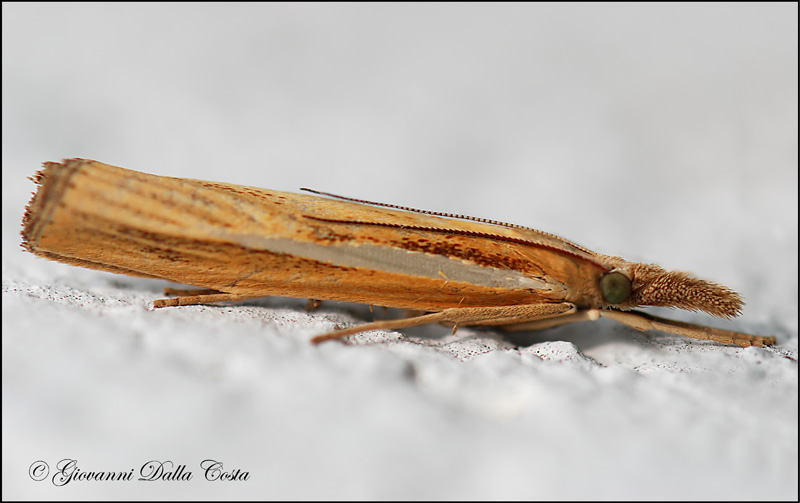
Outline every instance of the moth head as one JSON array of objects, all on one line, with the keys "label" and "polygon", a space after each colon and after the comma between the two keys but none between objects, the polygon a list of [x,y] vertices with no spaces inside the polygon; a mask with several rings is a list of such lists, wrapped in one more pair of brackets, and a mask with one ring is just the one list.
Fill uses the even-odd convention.
[{"label": "moth head", "polygon": [[672,307],[692,311],[702,311],[718,317],[731,318],[740,315],[743,302],[738,293],[722,285],[697,278],[687,273],[678,271],[667,271],[656,265],[647,264],[625,263],[604,274],[600,279],[600,289],[604,300],[608,306],[626,309],[644,306]]}]

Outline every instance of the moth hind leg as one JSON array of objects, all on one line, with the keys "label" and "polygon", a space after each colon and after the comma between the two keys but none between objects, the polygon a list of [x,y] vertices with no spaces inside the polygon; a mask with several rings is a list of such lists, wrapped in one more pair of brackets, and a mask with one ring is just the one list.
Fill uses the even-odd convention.
[{"label": "moth hind leg", "polygon": [[172,298],[158,299],[153,302],[153,307],[157,308],[181,306],[196,305],[204,305],[219,302],[231,302],[259,298],[262,296],[250,296],[226,293],[211,289],[182,289],[164,288],[164,295],[175,295],[176,297]]},{"label": "moth hind leg", "polygon": [[177,289],[168,287],[163,289],[164,295],[181,296],[194,296],[205,295],[220,294],[224,292],[212,289],[193,288],[187,289]]},{"label": "moth hind leg", "polygon": [[473,307],[451,308],[436,312],[406,318],[373,322],[335,331],[312,338],[311,342],[317,344],[329,340],[340,339],[346,336],[368,331],[397,329],[436,323],[445,323],[455,325],[500,325],[567,315],[575,311],[575,306],[570,303],[544,303],[525,305]]}]

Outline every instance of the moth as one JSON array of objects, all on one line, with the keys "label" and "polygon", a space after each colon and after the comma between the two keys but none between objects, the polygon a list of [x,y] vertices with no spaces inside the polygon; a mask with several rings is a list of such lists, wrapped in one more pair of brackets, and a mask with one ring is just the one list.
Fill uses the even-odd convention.
[{"label": "moth", "polygon": [[739,346],[761,346],[775,344],[775,337],[759,336],[666,319],[633,310],[642,306],[665,306],[730,318],[740,315],[743,299],[729,288],[685,273],[599,254],[556,235],[508,223],[366,201],[309,190],[307,195],[216,182],[151,175],[84,159],[67,159],[60,163],[47,162],[32,179],[38,186],[24,214],[21,246],[35,255],[72,265],[134,276],[162,279],[194,286],[199,290],[171,290],[178,297],[154,300],[154,307],[194,305],[275,296],[344,301],[424,312],[407,318],[366,323],[320,335],[311,340],[316,343],[375,329],[396,329],[432,323],[459,325],[494,325],[511,330],[532,330],[607,317],[639,330],[652,330]]}]

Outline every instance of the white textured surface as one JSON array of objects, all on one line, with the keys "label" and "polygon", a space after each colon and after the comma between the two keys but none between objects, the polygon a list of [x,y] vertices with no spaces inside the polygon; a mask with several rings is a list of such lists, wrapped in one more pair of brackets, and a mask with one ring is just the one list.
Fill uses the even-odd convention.
[{"label": "white textured surface", "polygon": [[[797,389],[797,5],[500,5],[222,5],[3,5],[3,499],[256,498],[797,499],[798,440]],[[342,323],[369,319],[366,307],[331,303],[308,315],[303,300],[269,299],[232,306],[150,310],[164,284],[51,264],[18,251],[21,213],[33,187],[26,179],[44,161],[78,156],[158,174],[202,178],[288,190],[308,186],[352,196],[509,221],[552,231],[601,252],[692,271],[740,290],[748,302],[742,319],[727,323],[675,311],[660,314],[778,336],[775,349],[734,348],[633,331],[604,321],[531,334],[518,347],[492,333],[462,329],[453,337],[444,326],[358,336],[349,344],[308,345],[308,338]],[[195,475],[189,482],[73,482],[64,487],[29,479],[28,468],[39,459],[51,464],[74,457],[82,470],[135,471],[151,459],[185,464]],[[209,457],[251,473],[247,482],[205,482],[198,465]]]}]

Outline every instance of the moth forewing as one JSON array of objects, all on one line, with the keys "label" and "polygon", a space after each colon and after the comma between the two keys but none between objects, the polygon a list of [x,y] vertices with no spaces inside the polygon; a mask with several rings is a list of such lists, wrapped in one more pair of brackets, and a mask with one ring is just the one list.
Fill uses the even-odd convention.
[{"label": "moth forewing", "polygon": [[[47,163],[34,179],[39,187],[27,208],[23,223],[23,247],[36,255],[74,265],[130,275],[164,279],[205,289],[199,293],[183,292],[178,298],[157,300],[155,307],[197,304],[273,296],[345,301],[431,312],[422,316],[369,324],[317,337],[316,342],[375,328],[399,328],[438,321],[456,325],[538,323],[542,326],[596,318],[646,305],[678,307],[730,318],[739,314],[742,304],[738,294],[724,287],[652,265],[638,264],[593,252],[558,236],[515,225],[344,198],[290,193],[222,183],[151,175],[82,159],[71,159],[58,163]],[[627,313],[614,319],[640,329],[655,329],[692,337],[695,329],[706,339],[742,345],[771,344],[775,339],[724,331],[672,326]]]}]

